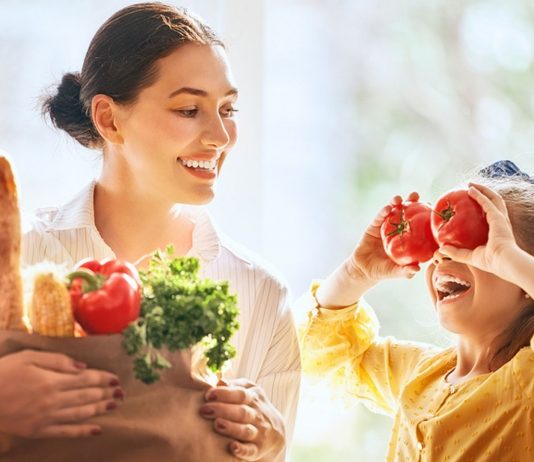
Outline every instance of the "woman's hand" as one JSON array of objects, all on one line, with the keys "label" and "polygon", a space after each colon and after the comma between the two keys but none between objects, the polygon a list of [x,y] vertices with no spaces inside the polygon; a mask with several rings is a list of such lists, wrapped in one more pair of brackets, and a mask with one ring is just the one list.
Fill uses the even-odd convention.
[{"label": "woman's hand", "polygon": [[285,429],[282,416],[265,395],[264,391],[255,384],[245,379],[232,380],[229,386],[219,386],[208,391],[205,396],[207,403],[201,407],[200,412],[203,417],[214,421],[214,428],[217,433],[233,439],[229,446],[230,453],[245,461],[272,461],[282,452],[285,446]]},{"label": "woman's hand", "polygon": [[511,276],[506,274],[507,262],[509,255],[520,250],[515,240],[505,201],[498,193],[487,187],[479,184],[469,183],[469,194],[484,210],[489,227],[488,243],[473,250],[456,248],[452,246],[444,246],[439,249],[440,252],[456,261],[474,266],[484,271],[492,273],[504,279],[509,280]]},{"label": "woman's hand", "polygon": [[62,354],[27,350],[9,355],[0,358],[0,432],[30,438],[66,437],[71,438],[98,435],[101,431],[100,426],[84,421],[88,418],[105,413],[117,407],[117,401],[123,397],[117,376],[108,372],[86,369],[84,364],[76,362]]}]

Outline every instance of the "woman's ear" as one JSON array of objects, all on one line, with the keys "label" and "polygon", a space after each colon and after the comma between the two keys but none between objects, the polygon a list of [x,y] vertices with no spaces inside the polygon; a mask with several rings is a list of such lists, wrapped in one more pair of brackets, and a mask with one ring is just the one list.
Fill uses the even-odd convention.
[{"label": "woman's ear", "polygon": [[102,94],[98,94],[93,97],[91,107],[92,120],[97,130],[102,138],[112,144],[121,144],[125,141],[119,129],[119,125],[117,122],[120,108],[110,96]]}]

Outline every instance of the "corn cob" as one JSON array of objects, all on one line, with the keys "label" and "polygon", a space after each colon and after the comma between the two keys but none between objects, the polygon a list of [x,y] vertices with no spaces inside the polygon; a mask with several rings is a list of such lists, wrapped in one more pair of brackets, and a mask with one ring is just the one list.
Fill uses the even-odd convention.
[{"label": "corn cob", "polygon": [[33,293],[31,299],[28,309],[28,316],[33,332],[41,335],[57,337],[74,337],[74,322],[71,304],[70,296],[65,284],[52,273],[44,273],[36,276],[34,283]]},{"label": "corn cob", "polygon": [[0,154],[0,329],[25,329],[22,322],[23,300],[22,283],[20,271],[20,251],[21,243],[20,216],[15,179],[8,160]]}]

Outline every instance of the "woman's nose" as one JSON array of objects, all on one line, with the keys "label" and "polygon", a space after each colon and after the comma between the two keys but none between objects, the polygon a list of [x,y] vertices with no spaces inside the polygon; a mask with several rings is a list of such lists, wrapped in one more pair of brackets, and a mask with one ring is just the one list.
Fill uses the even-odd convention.
[{"label": "woman's nose", "polygon": [[227,146],[230,140],[230,137],[228,132],[221,117],[217,115],[211,118],[208,125],[206,126],[202,136],[202,142],[207,146],[213,147],[219,149],[221,149]]}]

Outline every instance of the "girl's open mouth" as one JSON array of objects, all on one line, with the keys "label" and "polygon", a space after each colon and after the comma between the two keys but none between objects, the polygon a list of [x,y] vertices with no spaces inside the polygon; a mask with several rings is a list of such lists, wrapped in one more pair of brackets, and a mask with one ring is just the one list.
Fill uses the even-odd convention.
[{"label": "girl's open mouth", "polygon": [[454,276],[440,274],[435,277],[434,281],[438,302],[442,302],[444,303],[458,299],[471,290],[471,283]]}]

